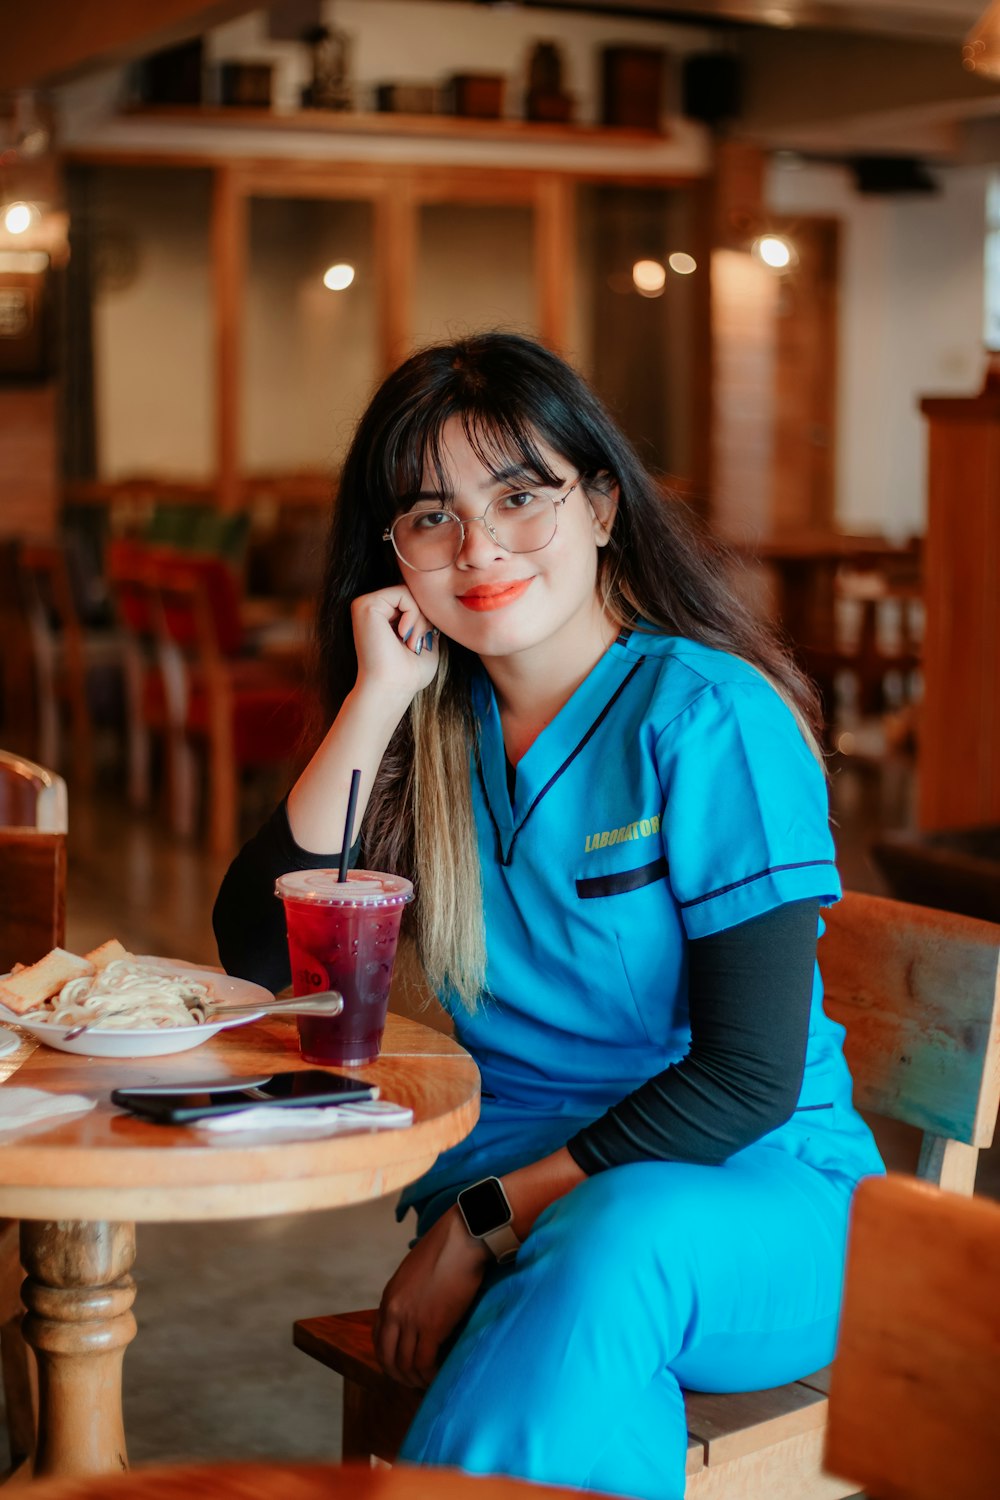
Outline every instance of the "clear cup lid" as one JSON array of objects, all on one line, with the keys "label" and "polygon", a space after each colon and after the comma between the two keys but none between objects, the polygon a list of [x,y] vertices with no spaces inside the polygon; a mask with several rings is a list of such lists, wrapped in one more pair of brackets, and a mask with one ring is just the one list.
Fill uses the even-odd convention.
[{"label": "clear cup lid", "polygon": [[340,882],[337,869],[311,869],[290,872],[276,878],[275,895],[284,900],[314,905],[345,906],[392,909],[409,903],[413,898],[413,887],[411,881],[393,874],[355,869],[350,871],[348,880]]}]

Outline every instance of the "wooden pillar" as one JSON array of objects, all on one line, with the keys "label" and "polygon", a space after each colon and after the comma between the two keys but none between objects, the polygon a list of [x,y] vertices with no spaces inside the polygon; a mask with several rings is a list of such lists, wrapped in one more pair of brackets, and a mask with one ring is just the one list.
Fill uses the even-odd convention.
[{"label": "wooden pillar", "polygon": [[1000,482],[1000,389],[989,384],[979,397],[927,399],[920,406],[929,423],[928,508],[925,572],[924,698],[919,731],[919,825],[924,830],[956,829],[1000,822]]},{"label": "wooden pillar", "polygon": [[537,182],[534,207],[537,304],[538,329],[542,341],[555,351],[565,351],[568,344],[575,271],[575,224],[573,184],[564,176],[551,175],[540,178]]},{"label": "wooden pillar", "polygon": [[240,410],[242,390],[242,324],[245,299],[247,241],[247,195],[235,168],[222,166],[215,172],[211,232],[215,327],[216,444],[215,459],[218,504],[222,510],[236,510],[240,502]]},{"label": "wooden pillar", "polygon": [[388,182],[376,204],[375,262],[379,321],[379,338],[382,373],[387,375],[410,351],[412,332],[413,283],[417,249],[416,203],[408,180],[401,176]]}]

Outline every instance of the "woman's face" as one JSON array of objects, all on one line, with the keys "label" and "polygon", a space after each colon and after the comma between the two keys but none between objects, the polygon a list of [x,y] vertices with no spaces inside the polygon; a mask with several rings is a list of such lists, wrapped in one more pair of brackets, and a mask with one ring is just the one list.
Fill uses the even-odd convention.
[{"label": "woman's face", "polygon": [[[431,571],[419,571],[400,563],[402,576],[421,611],[442,633],[485,658],[502,657],[552,643],[574,650],[574,640],[588,649],[593,632],[604,627],[604,612],[596,588],[598,549],[608,543],[615,499],[596,498],[601,514],[595,510],[573,465],[539,439],[538,447],[558,485],[550,486],[523,472],[499,480],[475,452],[457,416],[444,425],[441,448],[448,489],[443,494],[433,469],[424,470],[421,493],[411,509],[431,512],[444,507],[459,516],[466,526],[461,552],[451,565]],[[529,493],[558,501],[573,487],[564,504],[556,505],[556,530],[550,542],[539,551],[512,553],[494,541],[480,518],[491,502]]]}]

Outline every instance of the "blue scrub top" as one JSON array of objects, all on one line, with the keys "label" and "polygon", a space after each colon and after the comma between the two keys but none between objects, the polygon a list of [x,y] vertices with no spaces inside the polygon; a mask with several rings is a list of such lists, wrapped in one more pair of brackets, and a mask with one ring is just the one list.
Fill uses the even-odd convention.
[{"label": "blue scrub top", "polygon": [[[518,763],[512,805],[498,707],[485,672],[475,686],[480,733],[472,780],[486,916],[488,994],[473,1014],[445,995],[461,1043],[474,1055],[483,1075],[483,1118],[467,1142],[444,1155],[423,1181],[407,1191],[403,1203],[426,1204],[435,1193],[493,1170],[500,1173],[558,1147],[578,1128],[685,1054],[690,1043],[685,942],[734,926],[790,901],[812,898],[827,906],[840,897],[823,773],[783,699],[757,670],[727,652],[638,629],[623,632]],[[821,1166],[854,1174],[882,1170],[871,1136],[851,1106],[851,1082],[842,1053],[843,1029],[825,1015],[817,965],[804,1079],[796,1115],[765,1140]]]}]

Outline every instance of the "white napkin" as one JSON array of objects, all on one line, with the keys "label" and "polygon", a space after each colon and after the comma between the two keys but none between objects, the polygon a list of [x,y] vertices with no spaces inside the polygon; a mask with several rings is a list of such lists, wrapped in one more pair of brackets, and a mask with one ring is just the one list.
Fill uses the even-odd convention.
[{"label": "white napkin", "polygon": [[324,1106],[281,1108],[263,1105],[226,1115],[210,1117],[191,1122],[199,1129],[215,1132],[253,1131],[286,1133],[295,1130],[329,1134],[367,1129],[404,1128],[413,1123],[413,1109],[383,1100],[371,1100]]},{"label": "white napkin", "polygon": [[3,1085],[0,1089],[0,1130],[9,1130],[49,1119],[90,1110],[96,1106],[96,1100],[81,1095],[67,1094],[55,1094],[32,1088]]}]

